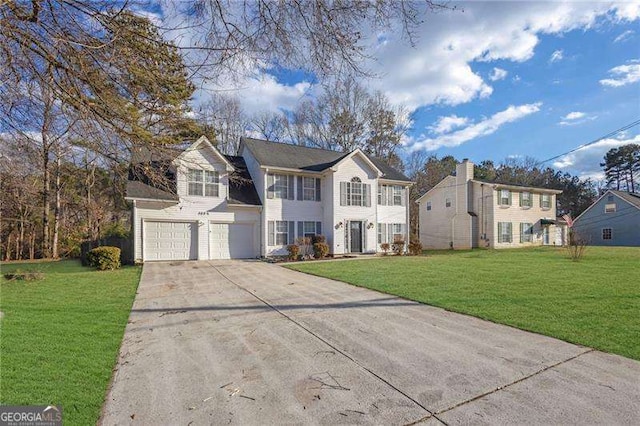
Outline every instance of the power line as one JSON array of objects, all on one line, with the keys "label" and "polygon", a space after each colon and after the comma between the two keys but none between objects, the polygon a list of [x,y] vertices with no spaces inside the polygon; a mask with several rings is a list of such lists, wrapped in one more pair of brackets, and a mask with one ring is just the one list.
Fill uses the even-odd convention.
[{"label": "power line", "polygon": [[594,144],[600,141],[613,136],[624,131],[636,126],[640,124],[640,119],[635,121],[613,131],[607,134],[589,142],[581,145],[573,149],[561,154],[555,156],[540,162],[537,164],[543,164],[556,159],[572,153],[589,146]]}]

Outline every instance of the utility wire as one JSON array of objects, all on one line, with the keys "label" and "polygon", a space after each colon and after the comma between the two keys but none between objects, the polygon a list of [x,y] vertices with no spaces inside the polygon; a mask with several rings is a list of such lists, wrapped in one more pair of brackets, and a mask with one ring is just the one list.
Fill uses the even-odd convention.
[{"label": "utility wire", "polygon": [[607,134],[589,142],[581,145],[573,149],[561,154],[552,157],[538,163],[539,164],[543,164],[548,162],[559,158],[577,151],[583,148],[587,147],[607,138],[617,135],[617,134],[634,127],[640,124],[640,119],[635,121],[613,131]]}]

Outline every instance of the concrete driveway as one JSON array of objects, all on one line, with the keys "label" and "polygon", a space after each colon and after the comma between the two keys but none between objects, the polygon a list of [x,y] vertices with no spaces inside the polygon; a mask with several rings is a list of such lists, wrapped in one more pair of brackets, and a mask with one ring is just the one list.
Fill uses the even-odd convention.
[{"label": "concrete driveway", "polygon": [[211,261],[207,262],[146,263],[122,346],[117,369],[103,411],[102,424],[255,424],[290,423],[489,424],[638,424],[640,420],[640,363],[635,361],[349,285],[303,274],[261,262]]}]

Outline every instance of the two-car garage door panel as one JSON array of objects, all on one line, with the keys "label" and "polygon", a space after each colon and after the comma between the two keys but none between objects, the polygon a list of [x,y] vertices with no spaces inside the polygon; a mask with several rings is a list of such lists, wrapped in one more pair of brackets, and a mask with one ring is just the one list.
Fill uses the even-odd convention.
[{"label": "two-car garage door panel", "polygon": [[188,222],[162,222],[146,221],[144,229],[144,260],[188,260],[197,259],[197,227],[196,223]]},{"label": "two-car garage door panel", "polygon": [[[145,221],[143,255],[145,261],[176,260],[193,260],[198,259],[198,222],[175,222]],[[256,226],[252,223],[210,223],[209,248],[209,258],[214,259],[253,258],[257,255],[254,236]]]},{"label": "two-car garage door panel", "polygon": [[254,241],[254,224],[250,223],[210,223],[210,258],[215,259],[252,258],[256,256],[256,251]]}]

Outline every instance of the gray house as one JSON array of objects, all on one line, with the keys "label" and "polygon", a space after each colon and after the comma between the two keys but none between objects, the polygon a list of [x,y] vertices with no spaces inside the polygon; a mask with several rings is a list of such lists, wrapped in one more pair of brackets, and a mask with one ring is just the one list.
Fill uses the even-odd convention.
[{"label": "gray house", "polygon": [[609,246],[640,246],[640,194],[613,190],[608,190],[574,221],[574,230],[579,237],[587,240],[590,245]]}]

